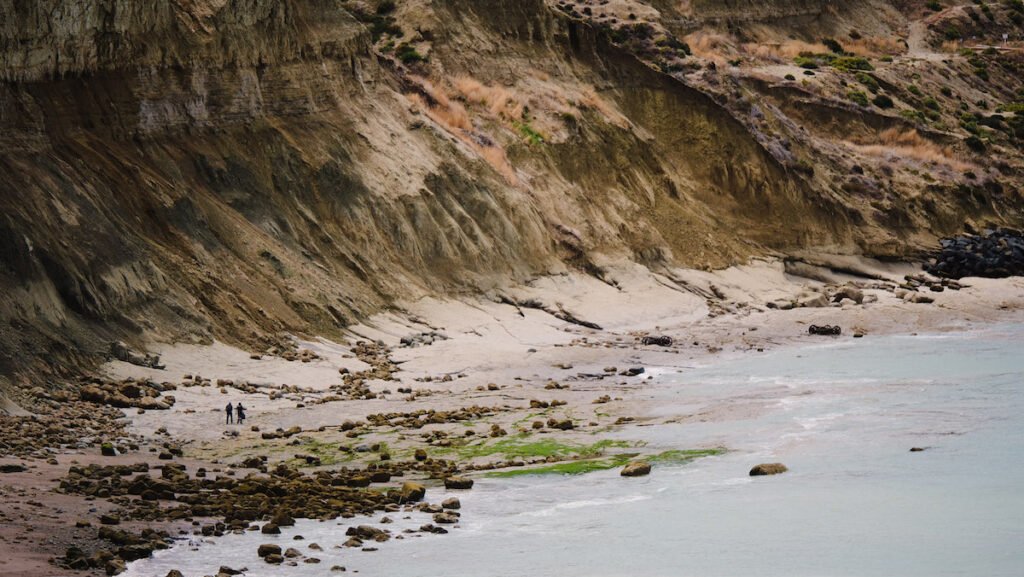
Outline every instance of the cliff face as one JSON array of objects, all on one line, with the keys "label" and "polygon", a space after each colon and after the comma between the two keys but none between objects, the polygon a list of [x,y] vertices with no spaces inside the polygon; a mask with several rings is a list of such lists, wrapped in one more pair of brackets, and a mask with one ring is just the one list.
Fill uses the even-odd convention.
[{"label": "cliff face", "polygon": [[[751,105],[750,88],[731,80],[712,86],[660,71],[597,24],[534,0],[407,0],[385,18],[364,3],[327,0],[0,0],[0,326],[0,374],[57,369],[67,360],[89,362],[110,338],[223,339],[261,348],[285,333],[330,333],[401,298],[458,291],[485,291],[573,266],[600,276],[600,258],[630,258],[654,267],[727,265],[752,255],[817,246],[868,248],[885,228],[861,229],[870,208],[851,207],[821,171],[812,177],[790,157],[802,144],[765,137],[760,121],[788,100]],[[692,11],[712,18],[763,17],[742,3],[692,3]],[[810,1],[779,3],[801,18],[822,6]],[[389,40],[387,25],[401,29],[404,41]]]}]

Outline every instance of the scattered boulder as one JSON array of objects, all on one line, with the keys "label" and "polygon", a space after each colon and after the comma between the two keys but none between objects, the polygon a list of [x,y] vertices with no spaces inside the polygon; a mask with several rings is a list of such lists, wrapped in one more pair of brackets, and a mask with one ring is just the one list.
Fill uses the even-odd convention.
[{"label": "scattered boulder", "polygon": [[840,302],[844,299],[848,299],[859,305],[864,304],[864,293],[862,290],[852,286],[845,286],[834,293],[832,297],[832,302],[836,303]]},{"label": "scattered boulder", "polygon": [[644,346],[653,346],[670,347],[673,343],[673,339],[668,336],[644,336],[641,341]]},{"label": "scattered boulder", "polygon": [[817,294],[817,295],[805,298],[798,301],[797,306],[804,308],[821,308],[829,306],[829,301],[824,294]]},{"label": "scattered boulder", "polygon": [[825,325],[821,326],[817,325],[810,325],[808,329],[808,334],[812,335],[831,336],[837,336],[841,335],[842,330],[840,326]]},{"label": "scattered boulder", "polygon": [[553,419],[548,422],[549,427],[560,430],[570,430],[574,428],[574,422],[570,419],[563,419],[559,420]]},{"label": "scattered boulder", "polygon": [[449,490],[467,490],[472,488],[474,484],[474,480],[466,477],[449,477],[444,480],[445,488]]},{"label": "scattered boulder", "polygon": [[930,304],[935,302],[934,298],[921,293],[915,292],[908,292],[903,298],[904,301],[909,303],[916,304]]},{"label": "scattered boulder", "polygon": [[127,344],[121,341],[114,341],[110,343],[109,352],[110,357],[125,362],[139,366],[161,370],[165,369],[165,366],[161,364],[159,355],[139,354],[132,351]]},{"label": "scattered boulder", "polygon": [[27,467],[21,464],[4,464],[0,466],[0,473],[16,473],[28,471]]},{"label": "scattered boulder", "polygon": [[111,514],[102,514],[100,517],[101,524],[106,525],[120,525],[120,519],[117,515]]},{"label": "scattered boulder", "polygon": [[402,502],[414,502],[422,500],[425,496],[426,488],[421,484],[415,482],[407,481],[403,483],[403,484],[399,492]]},{"label": "scattered boulder", "polygon": [[620,474],[621,476],[630,477],[644,476],[649,474],[651,470],[651,466],[648,462],[642,461],[634,461],[629,463],[621,470]]},{"label": "scattered boulder", "polygon": [[775,475],[787,472],[788,468],[782,463],[773,463],[769,464],[760,464],[752,468],[749,473],[750,476],[762,476]]},{"label": "scattered boulder", "polygon": [[275,554],[280,555],[282,550],[280,546],[275,544],[263,544],[258,547],[257,553],[259,557],[264,558],[270,555]]},{"label": "scattered boulder", "polygon": [[442,508],[447,509],[456,510],[461,508],[461,501],[457,498],[453,497],[447,499],[442,502]]},{"label": "scattered boulder", "polygon": [[390,539],[390,534],[383,530],[367,525],[360,525],[355,527],[349,527],[346,531],[346,535],[360,541],[364,541],[371,540],[379,542],[383,542]]},{"label": "scattered boulder", "polygon": [[433,516],[434,522],[438,524],[456,524],[459,520],[458,514],[453,512],[441,512],[443,513],[438,513]]}]

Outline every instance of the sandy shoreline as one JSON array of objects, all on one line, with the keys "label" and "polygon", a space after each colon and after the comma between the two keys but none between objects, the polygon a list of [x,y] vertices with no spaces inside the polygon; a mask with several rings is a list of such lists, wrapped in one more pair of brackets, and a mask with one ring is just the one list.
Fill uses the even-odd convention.
[{"label": "sandy shoreline", "polygon": [[[51,455],[54,460],[0,457],[0,465],[25,463],[27,471],[0,475],[3,521],[0,538],[9,558],[0,575],[46,576],[70,573],[49,563],[70,545],[93,538],[100,514],[119,507],[107,499],[53,493],[69,464],[163,464],[156,456],[169,441],[182,449],[189,472],[205,466],[216,477],[247,458],[265,456],[270,464],[283,461],[308,472],[319,469],[294,458],[301,454],[322,459],[321,469],[358,468],[380,461],[383,452],[394,462],[412,461],[417,448],[434,457],[457,462],[464,474],[510,465],[537,466],[594,455],[568,452],[552,457],[483,451],[499,442],[514,446],[550,440],[562,447],[590,447],[610,432],[661,422],[724,418],[711,407],[681,407],[677,415],[660,409],[656,418],[640,396],[648,379],[721,359],[834,338],[967,330],[996,322],[1024,320],[1024,279],[963,279],[963,290],[919,291],[935,302],[914,304],[902,298],[904,275],[917,274],[914,268],[855,260],[834,267],[867,275],[855,276],[805,264],[799,271],[820,280],[788,274],[782,262],[766,261],[718,272],[679,271],[658,275],[636,266],[609,266],[603,280],[574,275],[547,277],[486,299],[420,300],[351,328],[348,343],[299,342],[319,357],[306,363],[265,355],[259,359],[229,346],[153,345],[167,367],[159,371],[115,361],[102,368],[106,379],[147,378],[177,385],[170,410],[125,409],[127,433],[138,439],[139,451],[116,457],[100,457],[98,449],[68,450]],[[375,360],[354,350],[358,340],[383,342],[396,380],[372,379]],[[821,304],[843,286],[855,286],[864,300],[780,310],[788,302]],[[245,426],[224,426],[223,406],[229,401],[247,406],[249,418]],[[842,326],[841,337],[809,336],[810,324]],[[410,425],[411,412],[432,411],[446,416],[435,423]],[[641,345],[644,335],[672,336],[672,346]],[[264,432],[299,427],[302,433],[279,439],[264,439]],[[407,347],[401,339],[432,333],[433,344]],[[350,399],[352,390],[372,393],[373,398]],[[458,412],[471,407],[486,407],[469,417]],[[74,528],[78,519],[91,521],[91,528]],[[622,373],[631,367],[645,371],[632,377]],[[211,381],[194,387],[196,374]],[[347,420],[359,426],[355,431],[341,426]],[[369,415],[385,415],[385,420],[367,421]],[[410,471],[408,479],[430,476]],[[359,380],[356,389],[343,386]]]}]

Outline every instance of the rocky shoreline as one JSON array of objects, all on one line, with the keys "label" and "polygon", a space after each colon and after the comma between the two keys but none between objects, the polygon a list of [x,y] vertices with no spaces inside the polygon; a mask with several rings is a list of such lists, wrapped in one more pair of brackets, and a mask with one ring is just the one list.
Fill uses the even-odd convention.
[{"label": "rocky shoreline", "polygon": [[[631,325],[615,325],[614,319],[598,318],[600,330],[547,316],[500,317],[508,303],[473,304],[489,313],[472,318],[461,305],[428,303],[416,314],[445,329],[414,332],[390,318],[354,328],[351,343],[306,342],[288,355],[187,347],[160,351],[167,370],[120,361],[111,362],[102,373],[56,387],[31,389],[21,403],[32,415],[0,418],[0,481],[6,500],[0,511],[5,524],[0,541],[10,548],[20,575],[46,575],[54,565],[84,573],[117,575],[130,563],[185,537],[207,539],[233,532],[260,531],[271,536],[302,518],[352,520],[383,516],[376,524],[354,520],[340,546],[373,551],[373,543],[401,536],[388,529],[388,516],[416,512],[431,516],[416,532],[442,534],[459,527],[460,514],[473,515],[447,492],[472,489],[475,478],[530,473],[576,474],[619,467],[624,478],[657,473],[658,467],[720,453],[728,447],[651,447],[627,440],[633,427],[716,417],[714,409],[655,418],[642,393],[647,383],[665,371],[683,372],[688,364],[808,342],[895,333],[963,329],[963,323],[1019,318],[1024,306],[1024,284],[1019,279],[950,281],[911,272],[859,268],[871,277],[851,277],[851,265],[802,264],[800,270],[819,278],[797,277],[777,263],[752,275],[760,280],[777,273],[778,284],[748,285],[739,272],[689,279],[694,291],[715,295],[699,304],[694,317],[666,327],[663,314],[651,313]],[[318,563],[316,555],[280,549],[261,551],[261,559],[270,564]],[[222,425],[224,400],[243,401],[251,413],[251,425]],[[608,304],[583,295],[574,307],[576,317],[599,314]],[[265,382],[258,375],[290,375],[289,382]],[[841,331],[808,330],[822,326],[842,327]],[[498,330],[516,337],[501,341]]]}]

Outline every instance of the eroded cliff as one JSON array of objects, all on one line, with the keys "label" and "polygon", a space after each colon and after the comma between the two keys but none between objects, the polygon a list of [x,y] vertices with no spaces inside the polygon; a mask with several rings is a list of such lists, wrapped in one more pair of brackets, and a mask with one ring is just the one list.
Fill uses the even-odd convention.
[{"label": "eroded cliff", "polygon": [[[982,171],[980,183],[936,184],[950,169],[939,164],[889,172],[855,157],[865,151],[838,147],[829,140],[876,134],[908,120],[837,104],[809,87],[732,71],[714,54],[686,54],[676,34],[715,26],[756,25],[735,42],[771,42],[780,29],[814,38],[823,29],[871,19],[848,3],[611,3],[624,20],[603,19],[594,9],[532,0],[410,0],[391,4],[316,0],[169,0],[141,3],[122,0],[0,0],[0,315],[0,373],[52,370],[94,361],[108,339],[218,339],[262,348],[288,333],[332,335],[355,319],[416,295],[487,291],[573,266],[601,277],[600,258],[632,259],[653,267],[728,265],[754,255],[817,247],[890,256],[912,254],[937,236],[958,231],[970,217],[1011,224],[1019,218],[1018,159],[1006,160],[1003,175]],[[949,190],[967,190],[968,199],[948,199]],[[665,61],[667,46],[682,64]],[[956,142],[935,132],[934,142]]]}]

